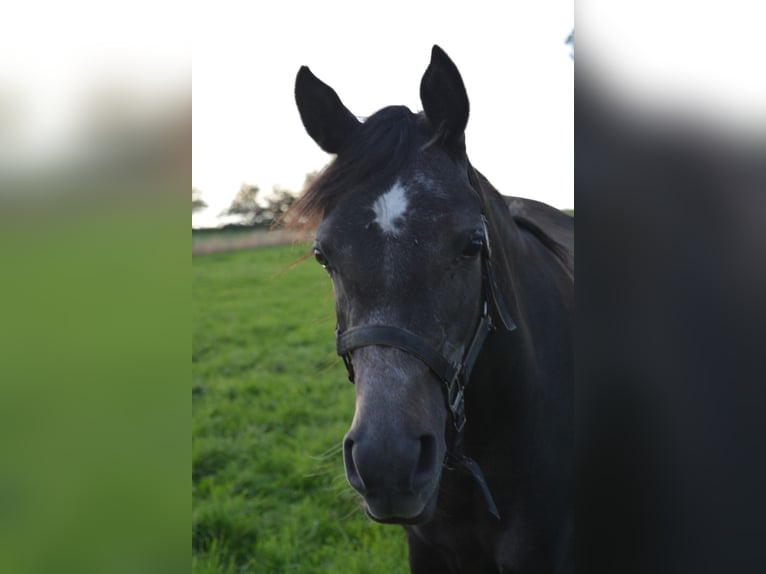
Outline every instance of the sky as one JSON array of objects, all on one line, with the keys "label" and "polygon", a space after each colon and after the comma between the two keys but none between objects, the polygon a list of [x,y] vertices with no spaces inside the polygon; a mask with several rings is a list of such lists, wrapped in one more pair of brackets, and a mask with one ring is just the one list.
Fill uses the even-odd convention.
[{"label": "sky", "polygon": [[7,4],[0,31],[0,176],[10,167],[34,174],[68,161],[99,118],[98,99],[119,96],[126,109],[152,123],[170,104],[172,112],[185,109],[190,91],[193,99],[193,183],[212,207],[200,215],[213,221],[244,182],[260,186],[267,193],[275,184],[297,191],[306,173],[321,168],[331,159],[306,135],[293,102],[295,72],[303,64],[336,89],[348,108],[362,118],[387,105],[402,104],[419,111],[418,87],[434,42],[447,51],[462,73],[472,106],[466,136],[470,160],[505,194],[535,198],[563,208],[573,207],[573,82],[575,67],[564,41],[577,19],[577,69],[595,68],[624,101],[673,101],[679,109],[700,111],[704,117],[718,117],[742,130],[766,134],[766,76],[763,72],[762,49],[766,4],[744,0],[704,3],[695,0],[623,2],[595,0],[499,3],[493,0],[361,3],[336,0],[261,2],[226,0],[215,2],[171,0],[30,0]]},{"label": "sky", "polygon": [[305,132],[296,109],[293,94],[295,75],[301,65],[308,65],[313,73],[336,90],[344,104],[359,117],[367,117],[384,106],[404,104],[415,112],[423,108],[419,100],[419,82],[428,64],[433,43],[441,46],[458,66],[470,97],[471,113],[466,133],[467,150],[473,164],[504,194],[531,197],[561,208],[573,207],[573,89],[574,67],[565,41],[574,24],[574,2],[431,2],[392,1],[372,4],[332,0],[309,3],[291,1],[241,4],[199,3],[196,19],[204,24],[193,36],[192,92],[193,96],[193,185],[211,207],[195,218],[195,225],[215,224],[215,216],[228,205],[242,183],[257,184],[265,195],[276,185],[299,191],[306,173],[323,167],[332,157],[321,151]]},{"label": "sky", "polygon": [[52,0],[31,0],[5,4],[0,30],[0,161],[27,162],[33,165],[49,163],[59,158],[63,159],[93,120],[94,99],[107,94],[111,97],[118,94],[132,106],[146,110],[161,107],[167,100],[182,101],[189,89],[191,64],[190,21],[186,4],[180,0],[163,0],[148,6],[148,0],[69,0],[63,3]]}]

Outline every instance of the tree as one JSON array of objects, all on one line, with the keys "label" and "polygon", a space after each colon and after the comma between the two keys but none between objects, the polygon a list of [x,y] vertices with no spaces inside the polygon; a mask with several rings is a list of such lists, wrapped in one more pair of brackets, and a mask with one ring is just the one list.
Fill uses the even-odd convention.
[{"label": "tree", "polygon": [[261,208],[257,200],[260,190],[258,186],[242,183],[240,189],[235,196],[228,208],[222,212],[222,215],[239,215],[251,217],[255,217],[259,212]]},{"label": "tree", "polygon": [[263,199],[259,199],[260,187],[243,183],[230,205],[221,215],[234,215],[241,216],[243,225],[259,227],[268,227],[278,221],[295,199],[295,194],[288,190],[274,185],[270,195]]},{"label": "tree", "polygon": [[313,170],[315,171],[308,172],[305,176],[303,185],[301,191],[302,192],[304,191],[316,180],[320,173],[318,170]]},{"label": "tree", "polygon": [[260,215],[260,221],[256,220],[255,225],[272,225],[278,222],[287,211],[296,198],[294,193],[284,188],[273,186],[272,193],[267,199],[266,205]]},{"label": "tree", "polygon": [[198,189],[193,187],[192,190],[192,213],[205,209],[208,205],[201,197],[202,192]]}]

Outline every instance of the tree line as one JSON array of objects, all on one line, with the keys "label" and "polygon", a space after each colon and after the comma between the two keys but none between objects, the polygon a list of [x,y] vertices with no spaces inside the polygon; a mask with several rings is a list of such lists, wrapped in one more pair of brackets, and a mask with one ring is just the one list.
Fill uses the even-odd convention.
[{"label": "tree line", "polygon": [[[279,186],[274,186],[270,195],[262,196],[260,186],[243,183],[234,196],[229,206],[220,213],[218,217],[229,216],[235,216],[241,221],[226,226],[262,228],[268,228],[276,224],[300,194]],[[192,187],[192,214],[209,206],[202,198],[202,190]],[[306,174],[301,191],[310,185],[318,175],[318,171],[313,171]]]}]

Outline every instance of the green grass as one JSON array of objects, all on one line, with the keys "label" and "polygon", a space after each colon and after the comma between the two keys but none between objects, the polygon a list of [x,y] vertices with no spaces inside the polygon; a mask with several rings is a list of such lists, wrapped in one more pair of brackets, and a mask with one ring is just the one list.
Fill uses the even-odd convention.
[{"label": "green grass", "polygon": [[404,534],[400,527],[374,524],[364,516],[359,500],[345,481],[340,444],[353,416],[354,392],[334,351],[334,315],[330,280],[312,260],[290,268],[309,248],[303,245],[204,255],[193,258],[192,324],[193,463],[192,467],[193,521],[192,532],[193,572],[200,573],[386,573],[407,572]]}]

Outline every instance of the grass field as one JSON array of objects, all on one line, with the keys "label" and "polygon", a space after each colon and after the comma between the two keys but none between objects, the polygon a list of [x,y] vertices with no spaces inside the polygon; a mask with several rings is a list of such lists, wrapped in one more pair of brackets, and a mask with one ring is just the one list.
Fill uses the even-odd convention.
[{"label": "grass field", "polygon": [[400,527],[374,524],[365,517],[359,501],[345,481],[340,444],[353,416],[354,392],[334,351],[334,316],[330,281],[312,260],[290,267],[309,247],[301,245],[194,256],[192,301],[193,491],[192,563],[194,573],[407,573],[404,534]]}]

